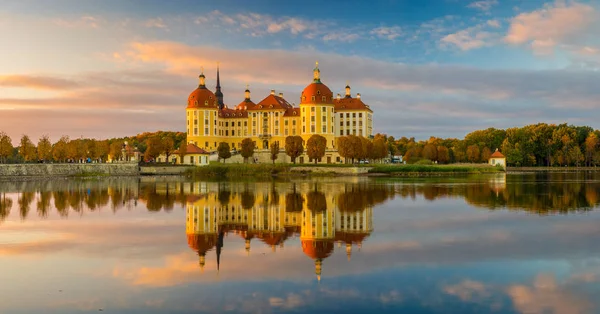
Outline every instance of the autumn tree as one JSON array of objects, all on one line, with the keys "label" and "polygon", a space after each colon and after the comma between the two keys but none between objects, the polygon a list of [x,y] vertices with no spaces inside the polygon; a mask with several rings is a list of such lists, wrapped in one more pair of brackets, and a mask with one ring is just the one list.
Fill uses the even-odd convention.
[{"label": "autumn tree", "polygon": [[467,160],[470,162],[474,163],[479,161],[480,159],[480,151],[478,146],[476,145],[471,145],[467,147],[466,156],[467,154]]},{"label": "autumn tree", "polygon": [[12,156],[14,147],[13,147],[11,138],[4,132],[0,132],[0,163],[4,163],[7,161],[8,157]]},{"label": "autumn tree", "polygon": [[120,160],[120,159],[125,156],[122,156],[122,151],[124,143],[122,140],[116,140],[112,142],[111,142],[109,146],[109,154],[112,161],[116,161]]},{"label": "autumn tree", "polygon": [[294,163],[295,163],[296,158],[303,154],[304,150],[303,141],[302,137],[298,136],[288,136],[287,138],[286,136],[285,150],[286,154],[291,158],[293,164]]},{"label": "autumn tree", "polygon": [[437,161],[440,163],[444,164],[449,162],[450,160],[449,151],[447,147],[443,146],[438,146],[437,149]]},{"label": "autumn tree", "polygon": [[590,166],[592,165],[594,156],[596,154],[597,150],[598,142],[599,142],[598,137],[595,133],[591,132],[588,136],[585,141],[585,157],[587,165]]},{"label": "autumn tree", "polygon": [[488,162],[492,153],[491,154],[491,150],[487,147],[485,147],[481,150],[481,154],[480,158],[481,162]]},{"label": "autumn tree", "polygon": [[166,160],[167,164],[169,162],[169,158],[173,153],[174,147],[174,143],[173,138],[169,137],[165,137],[162,139],[161,148],[161,153],[164,153],[166,157]]},{"label": "autumn tree", "polygon": [[277,159],[278,159],[280,147],[279,146],[279,142],[277,141],[273,143],[270,148],[270,157],[273,163],[274,164]]},{"label": "autumn tree", "polygon": [[63,162],[66,160],[67,156],[67,148],[69,140],[69,136],[64,135],[53,145],[52,150],[52,155],[55,161]]},{"label": "autumn tree", "polygon": [[244,162],[247,163],[247,159],[253,156],[254,154],[255,149],[255,145],[254,141],[250,138],[246,138],[242,140],[241,145],[241,151],[240,153],[244,159]]},{"label": "autumn tree", "polygon": [[325,154],[327,139],[320,135],[316,134],[310,137],[307,142],[307,149],[306,147],[308,157],[313,160],[316,165]]},{"label": "autumn tree", "polygon": [[373,145],[372,141],[364,137],[360,136],[361,149],[359,158],[362,160],[371,159],[371,153],[373,149]]},{"label": "autumn tree", "polygon": [[437,148],[435,145],[431,144],[426,144],[423,148],[422,153],[422,157],[429,160],[434,161],[436,161],[438,157],[437,154]]},{"label": "autumn tree", "polygon": [[35,146],[27,135],[23,135],[20,141],[19,154],[23,157],[25,161],[30,161],[35,159],[36,157],[36,148]]},{"label": "autumn tree", "polygon": [[231,152],[229,144],[225,142],[220,142],[217,149],[219,159],[222,159],[225,164],[226,159],[230,158],[231,156]]},{"label": "autumn tree", "polygon": [[160,154],[163,150],[162,143],[161,139],[155,136],[148,139],[146,141],[147,148],[144,154],[144,158],[147,162],[148,161],[152,160],[159,156]]},{"label": "autumn tree", "polygon": [[184,142],[186,141],[182,141],[179,147],[177,152],[179,156],[180,164],[184,164],[184,158],[187,153],[187,144]]},{"label": "autumn tree", "polygon": [[51,143],[48,135],[44,135],[39,139],[37,149],[38,158],[39,160],[48,161],[52,159],[52,145]]},{"label": "autumn tree", "polygon": [[344,163],[347,163],[349,147],[349,142],[347,137],[346,136],[342,136],[342,137],[337,138],[337,145],[338,153],[340,157],[344,158]]},{"label": "autumn tree", "polygon": [[109,140],[103,140],[101,141],[96,141],[96,150],[97,158],[105,162],[108,158],[108,156],[110,149],[110,145],[108,141]]},{"label": "autumn tree", "polygon": [[353,135],[349,135],[348,138],[348,156],[352,161],[353,164],[355,160],[356,159],[360,159],[363,155],[363,144],[360,137]]}]

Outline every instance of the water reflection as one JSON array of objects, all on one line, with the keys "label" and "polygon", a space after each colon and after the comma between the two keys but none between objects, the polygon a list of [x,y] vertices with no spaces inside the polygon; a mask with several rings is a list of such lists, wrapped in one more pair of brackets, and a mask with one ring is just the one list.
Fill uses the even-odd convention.
[{"label": "water reflection", "polygon": [[[362,178],[324,190],[318,185],[307,186],[292,182],[248,183],[245,189],[230,191],[225,183],[198,183],[175,180],[157,181],[150,179],[125,178],[94,181],[84,180],[37,181],[13,183],[4,182],[0,184],[0,223],[7,218],[15,202],[21,221],[28,218],[32,208],[36,208],[39,218],[45,218],[54,210],[62,217],[68,217],[70,212],[82,215],[85,211],[91,212],[109,207],[114,212],[124,209],[132,210],[140,200],[149,211],[170,211],[177,207],[185,207],[191,196],[205,198],[215,193],[220,207],[228,208],[230,202],[244,210],[253,209],[257,203],[265,210],[285,209],[286,213],[302,212],[308,209],[320,218],[321,212],[334,208],[341,212],[359,211],[381,204],[394,197],[415,199],[419,197],[432,201],[442,198],[463,198],[467,203],[481,208],[519,210],[542,215],[589,211],[600,203],[600,178],[590,174],[559,173],[555,174],[483,176],[479,178],[467,178],[463,180],[449,179],[394,181],[387,179],[370,180]],[[254,186],[267,186],[268,191],[255,191]],[[327,185],[327,179],[322,184]],[[216,205],[211,203],[211,209]]]},{"label": "water reflection", "polygon": [[[252,190],[246,185],[236,185],[220,184],[212,187],[207,183],[195,183],[190,186],[191,190],[201,193],[187,196],[186,215],[186,229],[188,244],[199,256],[200,269],[204,269],[207,253],[215,250],[218,270],[220,266],[220,252],[223,246],[223,236],[228,233],[238,235],[245,244],[245,252],[250,255],[252,239],[257,239],[270,247],[274,253],[278,247],[283,248],[287,239],[300,236],[303,254],[314,260],[316,277],[320,280],[324,260],[333,253],[335,243],[344,248],[349,261],[354,246],[360,249],[363,242],[373,231],[372,216],[372,208],[376,201],[383,201],[385,197],[392,195],[393,189],[387,185],[368,186],[363,184],[350,184],[342,187],[332,185],[291,183],[290,192],[273,184],[253,185]],[[377,195],[377,197],[366,197],[362,195]]]}]

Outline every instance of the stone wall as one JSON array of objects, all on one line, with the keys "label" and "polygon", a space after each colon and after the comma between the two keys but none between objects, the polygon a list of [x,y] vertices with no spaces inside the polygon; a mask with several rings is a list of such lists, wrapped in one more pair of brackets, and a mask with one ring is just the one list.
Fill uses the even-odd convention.
[{"label": "stone wall", "polygon": [[139,174],[139,168],[137,163],[108,163],[106,164],[16,164],[0,165],[0,178],[23,177],[43,177],[66,176],[104,175],[113,176],[133,176]]}]

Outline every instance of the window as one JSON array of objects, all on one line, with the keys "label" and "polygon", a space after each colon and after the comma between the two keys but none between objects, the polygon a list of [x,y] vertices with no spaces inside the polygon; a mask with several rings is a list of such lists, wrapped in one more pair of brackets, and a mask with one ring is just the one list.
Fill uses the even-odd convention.
[{"label": "window", "polygon": [[312,96],[311,99],[313,101],[315,101],[315,96]]},{"label": "window", "polygon": [[231,132],[232,136],[235,136],[235,130],[232,130],[232,134]]},{"label": "window", "polygon": [[340,121],[340,126],[343,127],[344,123],[343,125],[343,121]]},{"label": "window", "polygon": [[346,126],[350,126],[350,121],[346,121]]},{"label": "window", "polygon": [[206,127],[204,133],[205,131],[205,135],[208,135],[209,131],[209,129],[210,128]]},{"label": "window", "polygon": [[244,125],[246,128],[247,124],[247,121],[244,121]]},{"label": "window", "polygon": [[322,96],[322,101],[325,102],[326,100],[326,96]]},{"label": "window", "polygon": [[228,127],[229,126],[229,122],[225,122],[225,126]]},{"label": "window", "polygon": [[293,126],[297,125],[296,124],[296,120],[293,120],[292,123]]},{"label": "window", "polygon": [[345,135],[343,134],[343,130],[340,130],[340,136],[341,136]]},{"label": "window", "polygon": [[198,120],[196,119],[194,119],[194,125],[197,125],[198,124]]},{"label": "window", "polygon": [[311,133],[315,133],[315,125],[311,125]]},{"label": "window", "polygon": [[362,118],[362,113],[359,113],[359,118]]},{"label": "window", "polygon": [[284,125],[287,126],[288,126],[289,122],[288,120],[284,120]]},{"label": "window", "polygon": [[207,125],[209,124],[209,120],[207,119],[205,119],[204,124]]},{"label": "window", "polygon": [[352,116],[354,119],[356,117],[356,113],[353,113]]},{"label": "window", "polygon": [[194,156],[190,156],[190,163],[193,164],[194,164]]},{"label": "window", "polygon": [[326,122],[326,116],[322,116],[322,122]]},{"label": "window", "polygon": [[301,132],[306,133],[306,127],[304,126],[302,127],[303,131]]},{"label": "window", "polygon": [[198,135],[198,128],[194,128],[194,135]]},{"label": "window", "polygon": [[322,107],[322,112],[325,113],[327,112],[326,107]]},{"label": "window", "polygon": [[325,133],[326,133],[326,126],[323,126],[322,128],[322,132]]},{"label": "window", "polygon": [[284,132],[285,136],[288,136],[288,129],[285,129]]},{"label": "window", "polygon": [[311,116],[311,122],[315,122],[315,116]]}]

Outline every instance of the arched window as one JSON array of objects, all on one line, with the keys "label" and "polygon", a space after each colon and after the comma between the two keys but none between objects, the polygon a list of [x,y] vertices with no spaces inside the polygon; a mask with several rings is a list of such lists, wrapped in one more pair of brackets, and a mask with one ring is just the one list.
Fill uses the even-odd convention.
[{"label": "arched window", "polygon": [[208,100],[205,101],[205,106],[208,106]]}]

